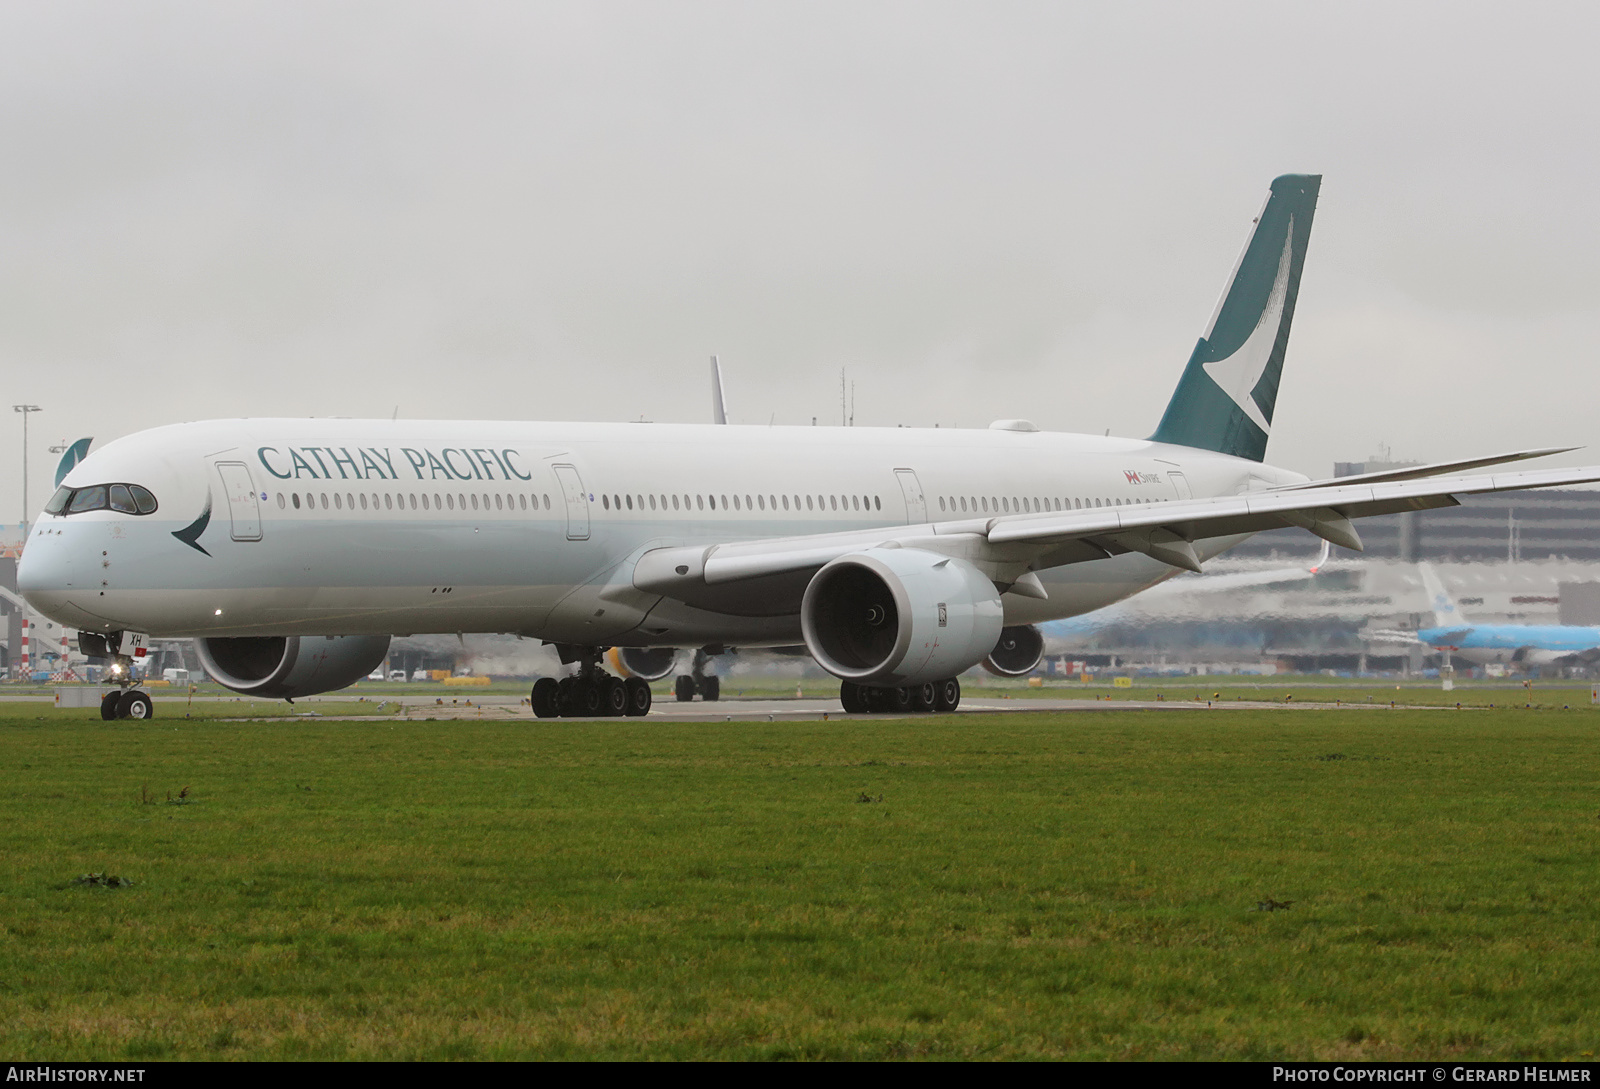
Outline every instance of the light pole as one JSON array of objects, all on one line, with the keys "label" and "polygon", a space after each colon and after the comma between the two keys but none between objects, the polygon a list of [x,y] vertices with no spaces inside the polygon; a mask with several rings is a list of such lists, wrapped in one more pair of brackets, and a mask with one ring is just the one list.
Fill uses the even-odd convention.
[{"label": "light pole", "polygon": [[[14,411],[23,414],[23,512],[21,542],[26,546],[28,531],[27,476],[28,471],[27,462],[27,423],[29,414],[40,411],[40,406],[28,404],[13,405]],[[20,657],[14,653],[10,656],[14,680],[21,681],[26,680],[26,674],[32,665],[28,661],[28,615],[25,607],[21,610],[20,627],[20,637],[21,649]]]},{"label": "light pole", "polygon": [[23,478],[22,498],[23,502],[23,517],[21,523],[23,544],[27,541],[28,518],[30,511],[27,501],[28,467],[27,423],[29,414],[41,411],[40,406],[28,404],[18,404],[13,406],[14,411],[23,414],[23,454],[22,458]]}]

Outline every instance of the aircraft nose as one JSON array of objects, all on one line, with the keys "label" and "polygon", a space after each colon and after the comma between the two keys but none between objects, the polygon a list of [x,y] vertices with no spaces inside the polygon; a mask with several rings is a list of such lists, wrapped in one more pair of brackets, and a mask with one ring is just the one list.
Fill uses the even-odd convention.
[{"label": "aircraft nose", "polygon": [[59,531],[45,526],[36,526],[30,535],[17,566],[17,586],[31,607],[53,619],[63,620],[59,614],[74,591],[74,573],[78,566],[71,546]]}]

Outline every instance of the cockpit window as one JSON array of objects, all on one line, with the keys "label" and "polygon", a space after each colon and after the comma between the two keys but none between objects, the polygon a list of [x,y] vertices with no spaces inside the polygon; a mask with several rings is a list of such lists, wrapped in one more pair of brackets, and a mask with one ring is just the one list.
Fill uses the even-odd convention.
[{"label": "cockpit window", "polygon": [[67,487],[60,488],[45,507],[46,514],[68,515],[108,509],[127,514],[146,515],[154,512],[159,504],[148,489],[136,484],[117,483],[108,485],[96,485],[75,489]]},{"label": "cockpit window", "polygon": [[107,490],[105,485],[98,485],[77,490],[68,508],[69,513],[78,513],[102,509],[107,505]]}]

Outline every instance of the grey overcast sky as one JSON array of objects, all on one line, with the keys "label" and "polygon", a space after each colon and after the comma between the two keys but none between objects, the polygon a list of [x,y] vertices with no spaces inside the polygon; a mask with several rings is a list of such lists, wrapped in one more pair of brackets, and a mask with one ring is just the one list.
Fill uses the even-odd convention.
[{"label": "grey overcast sky", "polygon": [[[1325,175],[1268,460],[1316,475],[1389,444],[1396,456],[1438,458],[1548,443],[1598,444],[1566,462],[1600,460],[1595,368],[1600,342],[1596,6],[1580,4],[1368,3],[666,3],[10,2],[0,6],[0,354],[11,402],[33,402],[31,505],[47,497],[54,442],[218,415],[305,415],[707,421],[707,356],[721,354],[734,423],[838,423],[840,368],[853,386],[857,424],[982,426],[995,417],[1028,416],[1046,428],[1144,436],[1153,429],[1273,176],[1290,171]],[[20,415],[4,413],[0,520],[20,517]]]}]

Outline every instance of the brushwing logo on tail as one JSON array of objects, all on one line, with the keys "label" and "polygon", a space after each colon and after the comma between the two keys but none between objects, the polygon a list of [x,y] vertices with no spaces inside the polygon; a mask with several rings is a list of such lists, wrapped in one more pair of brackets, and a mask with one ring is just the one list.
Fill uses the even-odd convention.
[{"label": "brushwing logo on tail", "polygon": [[1317,175],[1283,175],[1273,180],[1270,193],[1204,333],[1197,342],[1152,440],[1255,460],[1263,461],[1277,397],[1290,328],[1296,307],[1300,277],[1320,186]]},{"label": "brushwing logo on tail", "polygon": [[1270,424],[1252,394],[1270,362],[1280,327],[1287,297],[1293,251],[1294,219],[1291,214],[1275,280],[1266,305],[1252,333],[1238,349],[1228,357],[1203,363],[1203,369],[1216,385],[1264,432],[1270,432]]}]

